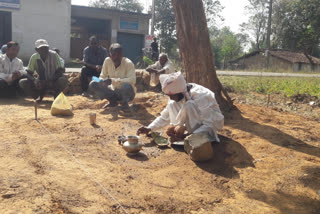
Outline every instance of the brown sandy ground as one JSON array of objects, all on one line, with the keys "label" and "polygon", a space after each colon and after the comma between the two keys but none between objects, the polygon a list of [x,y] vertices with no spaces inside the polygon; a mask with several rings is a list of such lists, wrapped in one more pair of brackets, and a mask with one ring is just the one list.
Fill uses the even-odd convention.
[{"label": "brown sandy ground", "polygon": [[[114,110],[101,110],[105,101],[94,101],[78,96],[68,97],[74,108],[74,116],[66,118],[51,116],[49,111],[53,98],[46,98],[39,108],[39,119],[61,141],[102,185],[131,213],[262,213],[315,214],[320,213],[319,193],[320,187],[320,126],[318,122],[302,116],[268,108],[244,104],[236,104],[238,109],[226,114],[225,128],[219,133],[223,143],[214,145],[215,155],[212,161],[205,163],[193,163],[180,148],[159,149],[145,137],[141,138],[145,146],[138,156],[127,156],[124,150],[117,144],[117,136],[123,134],[135,134],[137,128],[152,121],[165,106],[167,98],[159,94],[149,93],[140,93],[128,113]],[[2,214],[32,213],[123,213],[117,204],[108,197],[96,183],[92,182],[81,168],[63,148],[34,119],[33,101],[28,100],[0,100],[1,135],[0,142],[0,209]],[[88,115],[92,112],[97,113],[97,126],[90,127]]]}]

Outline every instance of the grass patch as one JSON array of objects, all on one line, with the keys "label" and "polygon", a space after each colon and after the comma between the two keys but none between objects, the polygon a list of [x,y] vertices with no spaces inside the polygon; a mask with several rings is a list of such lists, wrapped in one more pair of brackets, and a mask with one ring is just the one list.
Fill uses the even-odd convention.
[{"label": "grass patch", "polygon": [[320,78],[310,78],[282,77],[251,77],[223,76],[219,76],[219,79],[226,89],[230,91],[238,93],[255,92],[262,94],[282,94],[288,97],[294,96],[300,94],[306,94],[320,98]]},{"label": "grass patch", "polygon": [[[233,71],[250,72],[260,72],[264,73],[262,72],[275,73],[284,73],[301,74],[320,74],[320,71],[316,70],[316,71],[307,70],[301,71],[296,71],[281,69],[275,68],[271,68],[269,69],[256,69],[240,70],[235,70]],[[230,71],[230,72],[234,70],[222,70],[225,71]]]}]

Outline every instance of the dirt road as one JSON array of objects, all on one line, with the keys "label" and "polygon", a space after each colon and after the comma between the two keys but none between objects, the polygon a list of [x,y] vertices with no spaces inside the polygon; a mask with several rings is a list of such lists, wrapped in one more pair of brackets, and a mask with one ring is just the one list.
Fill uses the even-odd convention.
[{"label": "dirt road", "polygon": [[[215,155],[212,161],[205,163],[193,163],[180,148],[159,149],[145,137],[141,139],[145,146],[139,156],[127,156],[124,150],[117,144],[117,137],[123,133],[128,135],[136,132],[137,128],[150,122],[160,113],[166,102],[166,98],[157,94],[139,94],[129,113],[112,110],[101,110],[104,101],[91,101],[86,98],[75,96],[69,98],[74,107],[74,117],[64,118],[51,116],[49,110],[53,98],[46,98],[39,111],[40,120],[86,168],[100,184],[104,186],[123,206],[130,213],[298,213],[320,213],[319,193],[320,189],[320,126],[318,122],[296,115],[256,106],[237,104],[238,109],[226,115],[226,126],[220,133],[223,143],[214,145]],[[97,183],[93,182],[76,162],[52,136],[48,134],[34,118],[33,102],[29,100],[7,101],[0,102],[1,131],[0,146],[0,213],[124,213],[115,201],[108,196]],[[97,113],[97,126],[93,127],[89,125],[88,116],[91,112]]]},{"label": "dirt road", "polygon": [[[286,73],[268,72],[261,72],[243,71],[223,71],[219,70],[215,72],[217,72],[217,75],[224,76],[252,76],[275,77],[311,77],[320,78],[320,74],[316,73],[317,74],[307,73]],[[67,68],[66,71],[69,72],[74,72],[78,73],[82,70],[79,68]]]}]

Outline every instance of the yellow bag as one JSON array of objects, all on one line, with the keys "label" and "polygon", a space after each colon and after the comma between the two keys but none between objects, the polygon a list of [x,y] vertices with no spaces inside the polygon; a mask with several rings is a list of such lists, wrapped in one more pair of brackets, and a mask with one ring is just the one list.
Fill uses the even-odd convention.
[{"label": "yellow bag", "polygon": [[56,98],[53,103],[51,107],[51,114],[55,116],[69,116],[73,115],[72,111],[72,107],[65,95],[61,92]]}]

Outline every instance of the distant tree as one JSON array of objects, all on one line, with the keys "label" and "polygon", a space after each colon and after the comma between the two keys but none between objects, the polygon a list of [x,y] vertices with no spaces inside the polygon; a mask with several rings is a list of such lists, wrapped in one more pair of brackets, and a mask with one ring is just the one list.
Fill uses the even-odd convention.
[{"label": "distant tree", "polygon": [[224,8],[221,4],[219,0],[203,0],[204,7],[206,16],[207,22],[209,28],[216,26],[218,22],[224,21],[224,19],[221,14],[221,13]]},{"label": "distant tree", "polygon": [[320,0],[276,0],[274,5],[273,30],[274,28],[273,45],[274,47],[292,50],[295,51],[302,51],[308,54],[312,55],[319,56],[320,52]]},{"label": "distant tree", "polygon": [[250,15],[248,21],[249,22],[243,23],[240,25],[242,31],[248,31],[251,36],[251,37],[255,39],[253,40],[251,50],[258,50],[262,48],[265,48],[266,37],[267,31],[268,9],[268,0],[249,0],[249,4],[250,5],[246,6],[246,10]]},{"label": "distant tree", "polygon": [[175,48],[177,48],[176,27],[175,19],[173,10],[171,2],[171,0],[158,0],[156,1],[155,2],[155,28],[158,34],[159,39],[161,44],[162,51],[167,53],[171,56],[175,54],[174,52],[176,52]]},{"label": "distant tree", "polygon": [[91,6],[103,8],[115,9],[133,12],[138,12],[140,13],[144,10],[143,5],[142,5],[136,0],[91,0],[89,4]]},{"label": "distant tree", "polygon": [[218,29],[211,29],[210,36],[211,34],[211,44],[215,54],[215,58],[216,66],[219,68],[225,68],[227,62],[238,57],[242,54],[243,54],[243,50],[246,45],[248,40],[247,35],[243,34],[240,33],[236,34],[231,31],[229,27],[225,27],[220,30]]},{"label": "distant tree", "polygon": [[[172,4],[172,0],[155,0],[155,10],[156,14],[155,21],[155,28],[157,33],[161,44],[162,49],[170,55],[176,55],[177,46],[176,29],[176,23]],[[216,23],[223,19],[221,15],[220,15],[223,8],[221,5],[219,0],[204,0],[205,11],[208,25],[212,27],[216,25]]]}]

